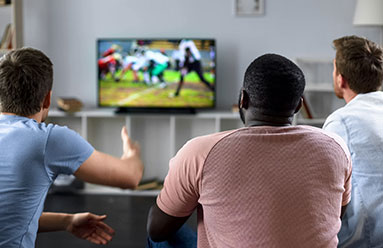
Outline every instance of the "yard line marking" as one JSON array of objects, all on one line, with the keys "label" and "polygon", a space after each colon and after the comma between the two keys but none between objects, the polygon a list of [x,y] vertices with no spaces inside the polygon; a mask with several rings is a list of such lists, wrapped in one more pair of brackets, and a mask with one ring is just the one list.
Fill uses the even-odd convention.
[{"label": "yard line marking", "polygon": [[156,90],[155,88],[147,88],[149,89],[132,94],[126,98],[118,102],[120,103],[117,104],[122,105],[123,105],[127,104],[132,101],[140,97],[145,94],[148,94]]}]

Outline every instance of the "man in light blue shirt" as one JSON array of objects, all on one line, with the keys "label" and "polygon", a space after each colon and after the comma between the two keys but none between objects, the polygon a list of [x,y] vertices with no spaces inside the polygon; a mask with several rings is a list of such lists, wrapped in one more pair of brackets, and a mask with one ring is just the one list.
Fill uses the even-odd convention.
[{"label": "man in light blue shirt", "polygon": [[0,59],[0,211],[0,247],[19,248],[34,247],[37,231],[49,231],[66,230],[81,238],[100,244],[105,244],[111,239],[112,229],[102,222],[105,216],[97,216],[90,214],[79,214],[75,215],[51,213],[42,213],[47,192],[54,179],[60,174],[73,174],[80,179],[88,182],[124,188],[134,188],[140,181],[143,171],[143,167],[138,146],[128,138],[125,127],[122,129],[123,149],[123,154],[121,158],[116,158],[95,150],[91,145],[75,132],[65,127],[44,123],[50,107],[53,77],[53,70],[51,61],[40,51],[30,48],[24,48],[9,52]]},{"label": "man in light blue shirt", "polygon": [[339,247],[355,247],[359,248],[370,247],[383,247],[383,92],[379,91],[383,78],[383,51],[378,45],[366,39],[355,36],[347,36],[333,41],[337,56],[334,60],[333,80],[335,93],[339,98],[343,98],[347,104],[330,115],[322,127],[341,136],[347,144],[350,151],[353,165],[352,186],[352,192],[351,201],[342,220],[342,226],[338,235],[339,241]]}]

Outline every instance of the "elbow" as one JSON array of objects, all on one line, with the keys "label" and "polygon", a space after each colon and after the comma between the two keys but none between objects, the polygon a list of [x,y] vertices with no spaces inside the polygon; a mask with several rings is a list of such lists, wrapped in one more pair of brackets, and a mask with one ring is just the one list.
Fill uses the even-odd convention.
[{"label": "elbow", "polygon": [[147,222],[147,232],[150,239],[155,242],[160,242],[168,240],[175,234],[187,219],[189,217],[181,217],[181,218],[169,216],[160,209],[156,203],[150,208],[148,215]]},{"label": "elbow", "polygon": [[122,189],[135,189],[138,185],[140,180],[130,179],[128,180],[126,180],[126,182],[121,183],[119,187]]},{"label": "elbow", "polygon": [[129,184],[123,184],[125,185],[120,185],[119,188],[123,190],[130,189],[134,189],[134,187],[133,187]]},{"label": "elbow", "polygon": [[138,183],[130,181],[120,184],[119,188],[124,189],[122,190],[129,189],[135,189],[138,185]]},{"label": "elbow", "polygon": [[121,183],[119,187],[122,189],[135,189],[139,184],[142,178],[143,174],[143,170],[142,169],[138,169],[140,170],[135,171],[132,175],[126,178],[126,180],[123,180],[125,181]]},{"label": "elbow", "polygon": [[158,234],[149,221],[147,224],[147,232],[150,239],[155,242],[159,242],[163,241],[158,235]]},{"label": "elbow", "polygon": [[[148,217],[147,228],[147,232],[150,239],[155,242],[159,242],[166,241],[168,238],[161,225],[156,224],[156,222],[151,215],[150,213]],[[150,212],[152,211],[151,209]]]},{"label": "elbow", "polygon": [[167,240],[167,238],[161,235],[157,232],[153,230],[150,230],[149,228],[148,232],[149,238],[154,242],[162,242]]}]

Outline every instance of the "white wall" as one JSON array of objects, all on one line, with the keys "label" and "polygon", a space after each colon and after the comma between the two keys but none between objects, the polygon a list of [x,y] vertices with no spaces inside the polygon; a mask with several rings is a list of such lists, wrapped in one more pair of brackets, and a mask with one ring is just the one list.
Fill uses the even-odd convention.
[{"label": "white wall", "polygon": [[4,7],[0,7],[0,39],[1,39],[4,33],[5,29],[7,25],[7,24],[11,22],[11,15],[12,11],[11,6],[2,6]]},{"label": "white wall", "polygon": [[336,38],[344,35],[357,34],[379,42],[379,29],[372,27],[353,27],[352,22],[355,4],[355,0],[265,0],[266,4],[265,15],[260,17],[235,17],[233,13],[234,0],[69,0],[24,0],[24,35],[25,45],[41,49],[50,56],[55,66],[54,96],[75,96],[81,98],[87,105],[96,106],[96,39],[113,37],[166,38],[188,37],[215,38],[217,42],[217,70],[218,108],[227,108],[237,101],[238,90],[241,85],[244,72],[248,64],[256,57],[268,52],[278,53],[293,59],[297,57],[308,57],[331,58],[334,54],[331,42]]}]

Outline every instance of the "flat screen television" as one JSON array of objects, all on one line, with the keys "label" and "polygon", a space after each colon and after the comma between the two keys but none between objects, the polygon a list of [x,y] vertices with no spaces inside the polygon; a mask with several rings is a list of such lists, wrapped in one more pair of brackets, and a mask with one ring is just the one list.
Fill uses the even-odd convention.
[{"label": "flat screen television", "polygon": [[214,39],[133,39],[98,39],[97,44],[98,90],[98,107],[114,107],[121,111],[155,112],[194,111],[198,109],[206,109],[215,107],[216,91],[216,43]]}]

